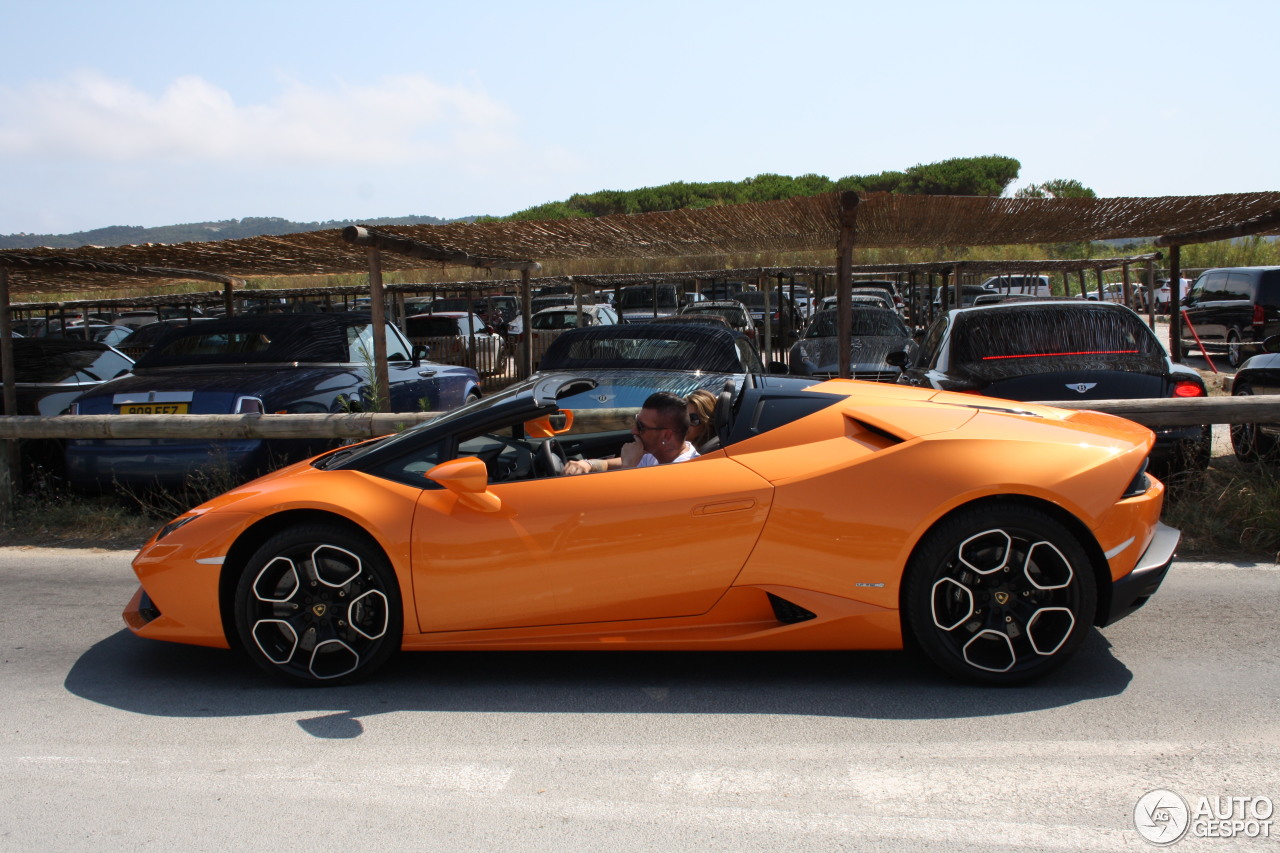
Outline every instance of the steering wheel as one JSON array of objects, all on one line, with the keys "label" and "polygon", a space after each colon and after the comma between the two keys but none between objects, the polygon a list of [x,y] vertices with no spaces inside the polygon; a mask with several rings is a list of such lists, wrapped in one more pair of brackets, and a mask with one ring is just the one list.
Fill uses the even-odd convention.
[{"label": "steering wheel", "polygon": [[567,457],[563,449],[554,438],[546,438],[536,452],[536,467],[545,476],[559,476],[563,474]]}]

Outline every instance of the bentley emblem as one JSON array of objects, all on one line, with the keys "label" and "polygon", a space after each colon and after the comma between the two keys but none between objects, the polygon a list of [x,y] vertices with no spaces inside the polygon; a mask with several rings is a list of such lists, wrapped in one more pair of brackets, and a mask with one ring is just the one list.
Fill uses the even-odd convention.
[{"label": "bentley emblem", "polygon": [[1007,604],[1010,598],[1009,593],[1002,591],[994,593],[994,598],[997,604],[1003,606]]},{"label": "bentley emblem", "polygon": [[317,603],[311,608],[314,615],[318,618],[320,618],[324,616],[327,610],[327,605],[323,603]]},{"label": "bentley emblem", "polygon": [[1075,384],[1068,383],[1066,386],[1067,388],[1075,391],[1080,394],[1083,394],[1095,387],[1097,383],[1073,383]]}]

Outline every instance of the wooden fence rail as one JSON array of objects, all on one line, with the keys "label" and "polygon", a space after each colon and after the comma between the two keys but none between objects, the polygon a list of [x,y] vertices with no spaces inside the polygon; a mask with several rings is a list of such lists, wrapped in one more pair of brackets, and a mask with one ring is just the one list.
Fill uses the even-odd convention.
[{"label": "wooden fence rail", "polygon": [[[213,439],[255,438],[349,438],[356,440],[390,434],[439,416],[437,412],[398,413],[306,414],[292,415],[155,415],[133,416],[111,415],[65,415],[54,417],[17,416],[0,417],[0,439],[86,439],[171,438]],[[1251,396],[1178,399],[1048,401],[1039,404],[1072,409],[1088,409],[1113,414],[1152,427],[1244,423],[1280,423],[1280,396]],[[1007,400],[1007,405],[1016,408],[1017,402]]]},{"label": "wooden fence rail", "polygon": [[[68,415],[54,417],[0,416],[0,441],[22,439],[106,439],[169,438],[214,439],[255,438],[326,438],[359,440],[398,432],[408,427],[438,417],[440,413],[355,413],[351,414],[281,415],[177,415],[170,416]],[[1053,401],[1047,404],[1064,408],[1097,410],[1120,416],[1151,427],[1243,423],[1280,423],[1280,396],[1253,396],[1180,399]],[[13,486],[12,452],[0,452],[0,522],[8,523],[12,517],[15,498]],[[617,410],[595,412],[592,420],[604,422],[597,428],[624,429],[630,421]]]}]

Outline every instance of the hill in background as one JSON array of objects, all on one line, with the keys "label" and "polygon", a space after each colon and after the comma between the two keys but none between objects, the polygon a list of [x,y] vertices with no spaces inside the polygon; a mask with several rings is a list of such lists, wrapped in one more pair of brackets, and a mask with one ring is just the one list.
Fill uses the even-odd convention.
[{"label": "hill in background", "polygon": [[112,226],[64,235],[32,234],[0,235],[0,249],[21,249],[38,247],[71,248],[86,246],[116,246],[158,243],[170,244],[281,235],[302,232],[335,229],[357,224],[374,225],[435,225],[458,221],[474,221],[476,217],[451,220],[427,216],[408,216],[353,220],[336,220],[300,223],[277,217],[249,217],[244,219],[184,224],[149,228],[137,226]]},{"label": "hill in background", "polygon": [[[0,250],[40,247],[68,248],[159,243],[168,244],[279,235],[344,227],[355,224],[384,225],[441,224],[460,221],[541,220],[641,213],[751,202],[772,201],[837,191],[880,192],[915,194],[1000,196],[1018,176],[1021,162],[1011,157],[990,155],[957,158],[869,175],[853,175],[835,179],[813,173],[795,177],[767,173],[735,182],[679,182],[633,190],[606,190],[570,196],[567,200],[549,202],[503,217],[471,217],[449,220],[426,216],[300,223],[274,217],[260,217],[149,228],[114,226],[66,235],[0,234]],[[1058,195],[1064,188],[1072,193],[1094,194],[1076,181],[1057,181],[1031,188],[1038,195]]]}]

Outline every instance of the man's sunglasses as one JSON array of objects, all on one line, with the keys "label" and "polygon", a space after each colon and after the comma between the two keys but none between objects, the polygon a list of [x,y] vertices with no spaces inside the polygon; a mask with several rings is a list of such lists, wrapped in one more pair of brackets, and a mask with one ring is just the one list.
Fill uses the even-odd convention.
[{"label": "man's sunglasses", "polygon": [[640,416],[637,414],[634,421],[637,433],[642,434],[647,431],[651,431],[665,429],[669,429],[665,427],[649,426],[645,424],[640,420]]}]

